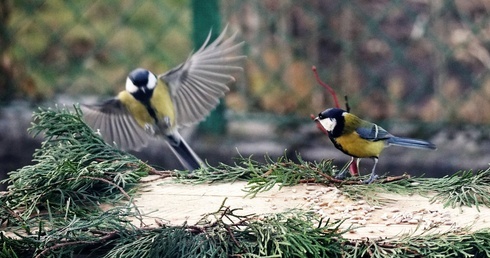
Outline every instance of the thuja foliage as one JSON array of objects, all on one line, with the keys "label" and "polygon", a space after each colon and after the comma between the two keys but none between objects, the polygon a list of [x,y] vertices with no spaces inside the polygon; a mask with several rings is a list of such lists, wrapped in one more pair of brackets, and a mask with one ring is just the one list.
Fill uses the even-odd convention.
[{"label": "thuja foliage", "polygon": [[447,176],[435,182],[437,191],[437,195],[432,198],[433,201],[440,200],[444,203],[444,207],[450,206],[452,208],[465,205],[466,206],[471,206],[475,205],[478,210],[480,205],[490,207],[490,167],[485,170],[481,170],[476,172],[470,171],[461,171],[450,176]]},{"label": "thuja foliage", "polygon": [[76,106],[73,112],[66,108],[58,108],[52,109],[41,109],[33,115],[33,123],[29,131],[32,135],[42,135],[44,139],[41,148],[36,150],[33,156],[33,164],[9,173],[9,178],[2,182],[8,184],[8,194],[1,198],[1,202],[5,203],[10,210],[15,210],[16,217],[11,215],[9,219],[20,219],[25,220],[48,209],[66,209],[67,216],[91,210],[102,202],[111,202],[130,197],[127,193],[150,168],[138,159],[107,144],[82,121],[81,112]]},{"label": "thuja foliage", "polygon": [[376,183],[368,185],[360,184],[345,184],[341,186],[344,194],[353,199],[363,199],[375,203],[384,201],[378,197],[378,193],[394,193],[407,195],[411,194],[432,195],[431,202],[439,201],[443,203],[445,207],[450,207],[452,208],[466,206],[471,207],[475,206],[478,211],[480,206],[490,207],[490,168],[477,171],[460,171],[451,175],[440,178],[412,178],[407,175],[403,175],[394,180],[387,180],[388,178]]},{"label": "thuja foliage", "polygon": [[258,193],[270,190],[275,186],[280,187],[297,185],[301,183],[329,183],[333,178],[328,176],[335,169],[331,160],[323,160],[320,162],[309,162],[304,160],[298,153],[296,157],[298,161],[294,161],[286,156],[281,156],[274,160],[268,155],[265,156],[265,162],[260,162],[250,157],[239,156],[233,165],[221,163],[215,167],[211,166],[202,169],[196,170],[190,176],[186,173],[178,173],[177,181],[181,183],[193,183],[228,182],[232,182],[238,180],[244,180],[249,182],[245,190],[250,197],[255,197]]},{"label": "thuja foliage", "polygon": [[348,258],[367,257],[383,258],[400,257],[426,257],[430,258],[449,257],[490,257],[490,231],[488,229],[470,233],[460,233],[452,232],[438,233],[430,232],[420,235],[412,235],[408,234],[398,237],[383,239],[367,239],[355,241],[350,241],[344,245],[344,257]]},{"label": "thuja foliage", "polygon": [[[34,122],[29,132],[45,137],[41,148],[34,153],[33,164],[11,173],[6,181],[10,185],[7,193],[0,196],[0,257],[138,257],[490,257],[490,231],[484,230],[471,233],[467,232],[425,233],[421,235],[405,235],[392,238],[352,240],[343,238],[345,227],[341,227],[343,221],[323,221],[319,215],[307,211],[295,210],[274,214],[259,214],[239,215],[237,210],[222,204],[217,211],[206,215],[196,224],[171,225],[159,223],[155,226],[147,226],[142,222],[146,215],[139,212],[138,208],[132,201],[132,196],[140,178],[148,173],[151,168],[131,155],[122,152],[107,144],[82,121],[81,111],[76,106],[72,112],[64,108],[41,109],[34,114]],[[441,200],[449,206],[474,205],[489,205],[489,169],[476,172],[462,172],[440,179],[411,178],[406,176],[382,179],[371,185],[362,185],[358,179],[338,180],[331,176],[335,169],[330,161],[306,162],[298,155],[296,162],[284,156],[274,160],[266,156],[266,162],[257,162],[250,157],[237,159],[234,165],[222,165],[199,170],[190,175],[178,171],[173,174],[178,182],[202,183],[206,182],[248,180],[247,192],[251,197],[260,192],[269,190],[276,185],[280,187],[304,183],[318,183],[339,187],[352,198],[365,198],[380,192],[393,192],[404,194],[436,192],[434,200]],[[99,206],[104,203],[112,204],[103,209]]]},{"label": "thuja foliage", "polygon": [[[272,215],[258,215],[240,216],[235,214],[236,210],[223,206],[216,213],[208,214],[196,225],[161,225],[157,227],[147,227],[141,222],[143,217],[131,200],[132,191],[140,178],[148,173],[149,167],[134,157],[118,150],[107,144],[83,122],[81,111],[76,107],[71,111],[65,108],[41,109],[34,114],[34,122],[29,131],[35,135],[42,135],[44,140],[40,149],[36,150],[33,159],[34,164],[10,173],[6,182],[10,185],[7,193],[0,196],[1,242],[0,257],[60,257],[82,255],[93,257],[221,257],[239,256],[246,257],[268,256],[273,257],[322,257],[326,255],[339,256],[341,248],[335,239],[340,238],[339,222],[328,223],[308,212],[296,211]],[[110,203],[112,208],[100,208],[101,203]]]},{"label": "thuja foliage", "polygon": [[245,189],[250,197],[255,197],[258,193],[270,190],[276,186],[280,187],[296,185],[303,183],[313,183],[329,185],[341,188],[345,196],[355,199],[363,199],[373,203],[383,202],[378,193],[417,194],[426,195],[435,193],[431,200],[443,202],[445,206],[455,207],[462,206],[474,206],[478,209],[480,205],[490,207],[490,168],[477,171],[461,171],[442,178],[421,178],[411,177],[406,174],[390,177],[384,177],[372,184],[364,184],[362,178],[350,178],[346,180],[338,180],[332,175],[339,171],[333,164],[331,160],[323,160],[319,162],[304,161],[298,153],[295,161],[285,156],[281,156],[274,160],[270,156],[265,156],[265,162],[259,162],[250,157],[238,157],[233,165],[221,164],[215,167],[209,166],[204,169],[196,170],[190,177],[187,173],[178,173],[177,181],[183,183],[194,183],[227,182],[239,180],[246,180],[248,184]]},{"label": "thuja foliage", "polygon": [[[222,205],[218,211],[204,216],[197,224],[161,228],[152,235],[149,235],[134,242],[118,245],[108,253],[106,257],[127,257],[127,255],[149,257],[279,257],[341,257],[341,247],[338,240],[343,232],[339,228],[340,222],[332,223],[322,221],[312,213],[297,210],[283,213],[263,215],[237,215],[235,210]],[[134,252],[139,249],[139,253]]]}]

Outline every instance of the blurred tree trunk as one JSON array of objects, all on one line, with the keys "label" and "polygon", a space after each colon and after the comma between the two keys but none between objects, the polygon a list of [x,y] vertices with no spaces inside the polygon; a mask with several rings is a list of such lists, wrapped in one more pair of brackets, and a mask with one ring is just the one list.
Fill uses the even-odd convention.
[{"label": "blurred tree trunk", "polygon": [[10,0],[0,0],[0,102],[5,102],[11,99],[13,95],[14,91],[13,82],[13,75],[11,67],[11,61],[6,53],[11,44],[11,39],[10,34],[8,28],[8,22],[11,12],[11,5]]}]

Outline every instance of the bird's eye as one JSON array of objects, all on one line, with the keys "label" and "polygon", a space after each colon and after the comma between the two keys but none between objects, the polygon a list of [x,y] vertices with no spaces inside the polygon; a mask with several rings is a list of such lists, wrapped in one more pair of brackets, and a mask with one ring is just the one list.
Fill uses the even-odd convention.
[{"label": "bird's eye", "polygon": [[323,113],[319,113],[318,116],[319,119],[324,119],[323,115],[321,114]]}]

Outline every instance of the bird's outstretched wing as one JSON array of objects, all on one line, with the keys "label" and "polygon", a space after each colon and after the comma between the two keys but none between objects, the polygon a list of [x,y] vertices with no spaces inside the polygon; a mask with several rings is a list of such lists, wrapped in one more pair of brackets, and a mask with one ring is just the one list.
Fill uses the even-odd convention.
[{"label": "bird's outstretched wing", "polygon": [[81,105],[85,121],[95,130],[99,130],[102,137],[109,144],[115,143],[117,147],[123,150],[138,150],[147,145],[149,140],[150,136],[136,121],[130,114],[118,98],[112,98],[100,104],[90,105]]},{"label": "bird's outstretched wing", "polygon": [[389,139],[390,138],[394,136],[381,127],[373,123],[365,121],[362,121],[361,125],[354,130],[358,133],[361,138],[371,141],[376,141]]},{"label": "bird's outstretched wing", "polygon": [[193,54],[183,63],[158,77],[167,84],[173,99],[176,112],[176,126],[187,126],[200,121],[204,119],[209,113],[219,102],[219,98],[223,96],[225,92],[229,91],[228,85],[236,81],[235,75],[243,71],[242,64],[246,57],[239,54],[242,47],[243,43],[235,43],[236,33],[229,38],[225,38],[226,27],[215,41],[208,45],[211,33],[201,48]]}]

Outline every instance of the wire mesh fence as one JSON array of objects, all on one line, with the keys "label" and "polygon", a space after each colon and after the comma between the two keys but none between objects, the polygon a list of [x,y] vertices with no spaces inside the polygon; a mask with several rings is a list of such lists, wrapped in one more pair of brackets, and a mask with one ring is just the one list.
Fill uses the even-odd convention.
[{"label": "wire mesh fence", "polygon": [[489,37],[489,17],[490,5],[484,1],[311,1],[302,1],[300,6],[296,1],[226,1],[223,5],[228,19],[239,24],[248,43],[251,62],[248,72],[252,100],[260,109],[283,113],[307,113],[332,105],[331,100],[313,80],[310,65],[317,65],[323,78],[343,95],[348,95],[351,105],[356,112],[375,119],[397,118],[416,121],[489,123],[490,112],[480,112],[490,108]]},{"label": "wire mesh fence", "polygon": [[108,94],[122,89],[127,73],[137,67],[150,67],[157,71],[164,71],[184,61],[192,47],[190,36],[190,11],[188,1],[67,1],[56,0],[52,1],[15,1],[10,7],[11,13],[7,27],[10,44],[7,54],[13,71],[22,74],[16,77],[20,85],[30,81],[32,87],[26,89],[47,96],[57,93],[82,94]]},{"label": "wire mesh fence", "polygon": [[[311,66],[316,65],[322,78],[338,91],[339,95],[348,95],[352,111],[374,120],[409,121],[486,124],[490,123],[490,23],[490,4],[482,0],[436,0],[432,1],[416,0],[378,0],[372,1],[308,0],[299,2],[291,0],[220,1],[222,22],[239,31],[240,38],[246,41],[244,52],[248,57],[245,76],[227,97],[227,105],[232,109],[241,112],[266,112],[288,117],[306,117],[311,113],[317,113],[333,104],[330,98],[314,80]],[[137,67],[146,67],[158,73],[163,72],[185,60],[192,49],[192,13],[190,1],[169,0],[165,1],[154,0],[92,1],[5,1],[1,4],[2,18],[2,98],[9,99],[13,96],[48,97],[58,93],[77,94],[112,94],[122,89],[127,72]]]}]

